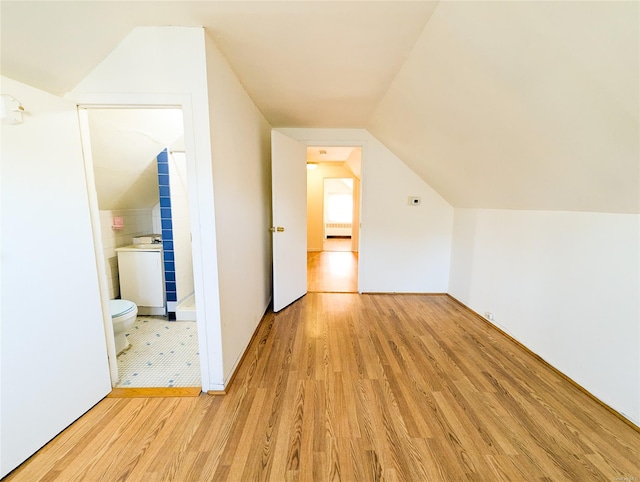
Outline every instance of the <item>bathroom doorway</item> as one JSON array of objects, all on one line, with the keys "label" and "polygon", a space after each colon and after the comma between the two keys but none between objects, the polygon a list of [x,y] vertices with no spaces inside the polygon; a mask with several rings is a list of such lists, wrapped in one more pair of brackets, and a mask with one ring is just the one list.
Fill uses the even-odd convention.
[{"label": "bathroom doorway", "polygon": [[[81,108],[82,133],[87,167],[87,186],[95,191],[95,202],[92,208],[97,263],[104,265],[100,271],[103,314],[110,301],[121,297],[118,253],[137,243],[160,242],[162,246],[160,275],[165,294],[162,307],[139,306],[138,316],[126,335],[131,347],[118,354],[110,349],[110,367],[113,388],[143,388],[194,387],[202,385],[200,369],[195,303],[186,158],[182,112],[180,108],[92,108]],[[105,333],[109,347],[110,335],[105,324]]]},{"label": "bathroom doorway", "polygon": [[309,292],[358,292],[358,262],[360,215],[360,180],[362,153],[362,148],[345,146],[331,147],[307,147],[307,288]]}]

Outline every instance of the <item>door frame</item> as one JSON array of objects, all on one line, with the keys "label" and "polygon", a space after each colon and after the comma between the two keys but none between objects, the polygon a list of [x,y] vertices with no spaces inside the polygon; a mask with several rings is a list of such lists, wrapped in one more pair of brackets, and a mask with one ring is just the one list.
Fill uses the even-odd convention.
[{"label": "door frame", "polygon": [[179,94],[88,94],[75,101],[78,111],[85,169],[85,178],[88,195],[95,255],[98,271],[101,304],[107,351],[112,387],[118,382],[117,357],[109,304],[108,289],[106,285],[106,269],[103,252],[97,196],[92,159],[89,150],[85,151],[87,141],[88,127],[87,118],[83,120],[82,109],[160,109],[165,108],[182,109],[186,162],[187,160],[187,179],[189,195],[190,226],[192,238],[192,255],[194,283],[196,301],[196,324],[198,332],[199,357],[200,361],[201,385],[203,391],[209,391],[209,363],[207,322],[206,318],[204,278],[201,266],[202,254],[202,233],[200,227],[199,193],[197,181],[197,165],[195,157],[195,135],[193,121],[193,109],[190,96]]}]

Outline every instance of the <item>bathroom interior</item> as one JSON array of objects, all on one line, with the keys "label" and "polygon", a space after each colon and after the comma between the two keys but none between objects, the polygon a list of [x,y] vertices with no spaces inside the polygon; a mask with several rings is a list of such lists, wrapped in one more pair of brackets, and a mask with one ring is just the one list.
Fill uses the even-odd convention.
[{"label": "bathroom interior", "polygon": [[105,283],[107,287],[117,355],[117,388],[197,387],[201,385],[196,319],[188,195],[187,170],[184,144],[182,111],[178,109],[106,108],[87,108],[88,133],[100,221],[100,234],[106,271]]}]

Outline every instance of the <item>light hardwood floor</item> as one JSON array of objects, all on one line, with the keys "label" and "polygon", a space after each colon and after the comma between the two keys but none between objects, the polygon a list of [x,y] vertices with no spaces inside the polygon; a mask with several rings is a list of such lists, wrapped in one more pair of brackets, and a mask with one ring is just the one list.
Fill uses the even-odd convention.
[{"label": "light hardwood floor", "polygon": [[332,237],[330,238],[326,238],[323,242],[323,251],[341,251],[343,252],[348,251],[352,251],[352,237]]},{"label": "light hardwood floor", "polygon": [[631,480],[640,477],[640,434],[535,358],[447,296],[327,294],[311,293],[278,314],[265,317],[227,395],[191,398],[105,399],[7,478],[12,481],[207,481],[284,480],[497,481],[550,481]]},{"label": "light hardwood floor", "polygon": [[358,289],[358,252],[352,252],[352,238],[328,238],[323,241],[323,252],[307,252],[307,292],[329,292],[356,293]]},{"label": "light hardwood floor", "polygon": [[307,252],[307,288],[309,292],[332,292],[355,293],[358,289],[358,254],[350,251],[323,251],[319,252]]}]

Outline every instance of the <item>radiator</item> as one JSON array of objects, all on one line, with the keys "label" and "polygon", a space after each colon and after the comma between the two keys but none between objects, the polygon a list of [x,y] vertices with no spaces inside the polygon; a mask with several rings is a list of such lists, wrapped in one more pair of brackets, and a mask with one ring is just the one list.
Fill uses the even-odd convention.
[{"label": "radiator", "polygon": [[325,237],[336,236],[352,236],[352,223],[325,223]]}]

